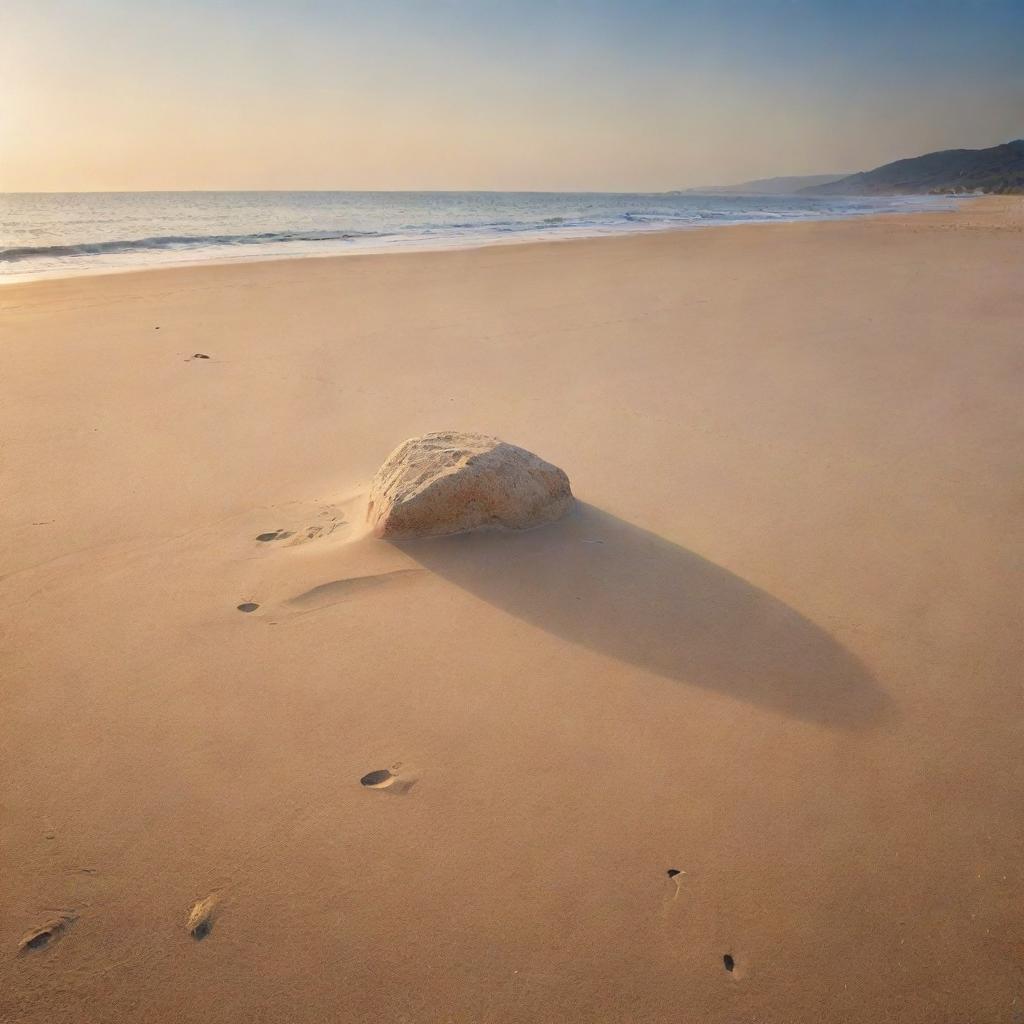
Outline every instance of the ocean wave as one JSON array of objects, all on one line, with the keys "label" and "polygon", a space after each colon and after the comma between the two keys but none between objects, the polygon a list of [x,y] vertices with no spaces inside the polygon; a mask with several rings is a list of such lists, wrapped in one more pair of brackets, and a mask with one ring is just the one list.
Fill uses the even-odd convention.
[{"label": "ocean wave", "polygon": [[[306,230],[229,235],[172,235],[55,245],[19,246],[0,249],[0,262],[15,262],[37,259],[60,259],[133,253],[248,246],[265,246],[280,243],[353,241],[396,237],[394,231]],[[440,223],[409,225],[399,233],[414,237],[455,232],[503,233],[575,226],[597,226],[598,222],[582,219],[573,221],[565,217],[551,217],[538,220]]]},{"label": "ocean wave", "polygon": [[766,221],[832,218],[910,208],[935,208],[935,197],[838,199],[627,194],[441,193],[200,193],[85,194],[45,196],[0,194],[0,281],[40,273],[63,274],[188,262],[335,254],[343,252],[439,248],[543,238],[590,236]]},{"label": "ocean wave", "polygon": [[165,250],[264,245],[271,243],[341,241],[387,237],[387,232],[348,231],[315,231],[269,232],[235,235],[189,235],[161,236],[59,245],[37,246],[17,246],[0,250],[0,263],[42,258],[58,258]]},{"label": "ocean wave", "polygon": [[0,264],[37,260],[59,260],[120,254],[185,251],[200,249],[231,249],[239,247],[265,247],[276,244],[359,241],[369,239],[412,240],[443,236],[477,236],[569,230],[607,231],[631,226],[668,227],[711,221],[736,222],[775,219],[798,219],[815,213],[811,210],[795,209],[784,214],[761,209],[717,211],[701,210],[676,211],[656,208],[639,208],[588,216],[583,214],[510,219],[437,221],[407,225],[389,230],[311,229],[240,234],[168,235],[51,245],[20,245],[0,249]]},{"label": "ocean wave", "polygon": [[24,245],[0,248],[0,263],[46,260],[64,261],[87,257],[199,250],[268,247],[276,244],[361,241],[381,239],[414,241],[440,237],[482,237],[534,232],[605,231],[633,226],[656,227],[691,224],[707,219],[742,220],[757,217],[711,212],[687,212],[680,215],[661,210],[638,210],[612,213],[604,216],[558,216],[516,219],[438,222],[405,225],[389,231],[315,230],[264,232],[244,234],[170,235],[51,245]]},{"label": "ocean wave", "polygon": [[401,230],[413,234],[461,231],[473,232],[534,230],[578,225],[582,227],[602,222],[585,218],[573,218],[565,216],[551,216],[553,217],[491,220],[457,221],[446,222],[442,221],[432,221],[414,224],[404,224]]}]

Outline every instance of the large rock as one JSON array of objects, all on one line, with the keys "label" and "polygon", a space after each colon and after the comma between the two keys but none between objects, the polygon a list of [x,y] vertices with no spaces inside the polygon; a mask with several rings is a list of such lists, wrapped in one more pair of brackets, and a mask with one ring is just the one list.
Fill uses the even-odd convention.
[{"label": "large rock", "polygon": [[377,473],[371,485],[367,518],[376,537],[388,538],[430,537],[459,533],[482,528],[528,529],[560,518],[574,503],[568,478],[563,471],[525,450],[485,435],[455,432],[437,432],[406,440],[394,450]]}]

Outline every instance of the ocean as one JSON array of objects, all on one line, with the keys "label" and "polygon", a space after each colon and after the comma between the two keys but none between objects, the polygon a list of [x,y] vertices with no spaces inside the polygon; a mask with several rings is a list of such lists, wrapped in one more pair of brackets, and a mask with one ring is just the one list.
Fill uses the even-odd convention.
[{"label": "ocean", "polygon": [[482,245],[509,241],[590,236],[714,225],[838,218],[949,205],[948,197],[863,197],[745,196],[702,194],[629,194],[502,192],[311,192],[0,193],[0,282],[43,276],[60,276],[174,264]]}]

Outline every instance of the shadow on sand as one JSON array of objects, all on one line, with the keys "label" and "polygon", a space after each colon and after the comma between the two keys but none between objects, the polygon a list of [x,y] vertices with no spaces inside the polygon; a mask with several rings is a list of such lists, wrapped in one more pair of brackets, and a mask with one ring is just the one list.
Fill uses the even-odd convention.
[{"label": "shadow on sand", "polygon": [[891,711],[890,703],[859,660],[803,615],[759,588],[686,549],[579,501],[575,510],[557,524],[521,534],[480,533],[396,545],[424,567],[515,616],[557,636],[677,681],[709,689],[800,719],[842,729],[862,729],[876,724]]}]

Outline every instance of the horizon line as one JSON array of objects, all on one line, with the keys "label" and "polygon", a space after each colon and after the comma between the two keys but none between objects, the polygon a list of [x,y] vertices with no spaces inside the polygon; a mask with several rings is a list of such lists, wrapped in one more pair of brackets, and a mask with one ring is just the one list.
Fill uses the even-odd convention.
[{"label": "horizon line", "polygon": [[658,195],[688,192],[700,192],[706,189],[731,188],[754,181],[767,181],[779,178],[794,178],[828,176],[834,173],[837,178],[860,172],[819,172],[815,174],[784,174],[759,176],[742,181],[716,185],[686,186],[654,189],[536,188],[460,188],[456,187],[436,188],[312,188],[304,187],[282,188],[143,188],[135,189],[122,188],[102,189],[0,189],[0,195],[67,195],[166,194],[227,193],[294,193],[298,192],[319,193],[447,194],[460,193],[493,194]]}]

